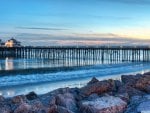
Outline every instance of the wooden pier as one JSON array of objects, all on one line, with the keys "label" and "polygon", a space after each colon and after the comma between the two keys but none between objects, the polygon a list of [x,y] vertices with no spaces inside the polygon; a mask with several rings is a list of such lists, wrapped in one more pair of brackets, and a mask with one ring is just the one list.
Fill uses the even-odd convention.
[{"label": "wooden pier", "polygon": [[125,61],[138,62],[143,61],[141,62],[146,62],[150,61],[150,47],[146,46],[82,46],[76,47],[78,46],[73,46],[65,47],[67,46],[59,47],[32,47],[27,46],[25,47],[0,47],[0,58],[12,57],[19,58],[43,58],[55,60],[70,60],[74,59],[83,60],[98,60],[102,61],[102,62],[106,60],[111,61]]}]

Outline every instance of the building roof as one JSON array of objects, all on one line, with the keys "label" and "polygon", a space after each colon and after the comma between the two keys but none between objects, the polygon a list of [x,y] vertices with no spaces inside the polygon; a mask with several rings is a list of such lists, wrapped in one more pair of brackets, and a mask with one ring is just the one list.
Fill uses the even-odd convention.
[{"label": "building roof", "polygon": [[22,43],[13,38],[10,39],[7,41],[13,41],[15,43]]}]

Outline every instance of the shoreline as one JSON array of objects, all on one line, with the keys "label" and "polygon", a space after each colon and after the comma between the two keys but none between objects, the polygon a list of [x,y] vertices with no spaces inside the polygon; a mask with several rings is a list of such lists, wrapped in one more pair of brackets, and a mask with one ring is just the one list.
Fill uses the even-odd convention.
[{"label": "shoreline", "polygon": [[148,103],[150,103],[150,72],[145,72],[147,73],[141,74],[137,73],[136,75],[121,75],[121,81],[112,79],[99,81],[99,80],[95,78],[95,77],[84,86],[80,88],[70,88],[68,87],[64,88],[60,88],[47,93],[46,94],[38,95],[34,92],[30,92],[29,94],[25,95],[20,95],[9,98],[5,98],[2,96],[0,96],[0,113],[27,113],[25,112],[32,113],[85,113],[111,113],[124,113],[128,113],[135,112],[133,113],[143,112],[144,109],[148,111],[150,111],[150,107]]},{"label": "shoreline", "polygon": [[[63,88],[68,87],[72,88],[76,87],[80,88],[86,85],[88,81],[91,81],[89,80],[93,77],[85,77],[87,78],[74,79],[64,80],[66,81],[62,80],[53,82],[46,81],[48,82],[43,82],[27,84],[16,85],[10,86],[4,86],[0,87],[1,91],[0,92],[1,95],[8,98],[9,97],[11,97],[24,94],[24,95],[30,92],[34,91],[36,94],[41,95],[45,93],[47,93],[51,91],[55,90],[59,88]],[[106,80],[110,79],[119,80],[121,79],[121,74],[113,74],[115,75],[99,76],[95,76],[97,79],[103,81],[101,80]],[[126,73],[122,73],[122,75],[129,75],[133,74],[131,75],[138,73],[138,74],[142,74],[148,72],[149,72],[149,70],[145,70],[143,71],[139,71]],[[8,95],[6,97],[6,94],[10,94]],[[48,92],[47,89],[47,88],[49,88]]]}]

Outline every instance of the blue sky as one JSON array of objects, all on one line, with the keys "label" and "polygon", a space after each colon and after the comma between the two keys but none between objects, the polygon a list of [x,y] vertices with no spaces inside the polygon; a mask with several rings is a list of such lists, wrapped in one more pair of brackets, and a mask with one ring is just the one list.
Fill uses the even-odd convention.
[{"label": "blue sky", "polygon": [[10,37],[14,37],[21,41],[25,45],[73,45],[71,44],[77,45],[84,44],[88,45],[107,44],[107,43],[112,44],[120,44],[118,45],[127,44],[138,44],[142,42],[144,44],[149,44],[150,40],[150,12],[149,14],[150,8],[150,0],[0,0],[0,38],[7,41]]}]

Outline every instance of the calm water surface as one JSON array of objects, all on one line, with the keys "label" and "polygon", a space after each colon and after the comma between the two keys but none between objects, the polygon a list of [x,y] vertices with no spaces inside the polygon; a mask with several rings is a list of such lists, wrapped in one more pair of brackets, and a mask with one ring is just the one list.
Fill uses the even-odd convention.
[{"label": "calm water surface", "polygon": [[[110,62],[106,61],[102,62],[97,60],[71,60],[67,61],[63,60],[59,60],[41,59],[19,59],[7,58],[5,59],[1,59],[0,62],[0,95],[2,95],[6,97],[9,97],[20,94],[25,94],[31,91],[35,91],[36,93],[41,94],[46,93],[52,90],[62,87],[80,87],[86,84],[91,78],[91,77],[95,76],[101,80],[104,79],[111,78],[116,79],[120,79],[120,75],[123,74],[135,73],[140,72],[138,73],[143,73],[150,70],[150,63],[144,62],[113,62],[115,61]],[[9,73],[9,74],[4,76],[3,77],[2,72],[9,72],[10,70],[15,72],[17,73],[13,74]],[[24,70],[22,74],[17,74],[18,70]],[[42,69],[45,69],[46,67],[49,71],[44,72]],[[31,73],[33,68],[36,73]],[[53,72],[54,68],[58,69],[54,71]]]}]

